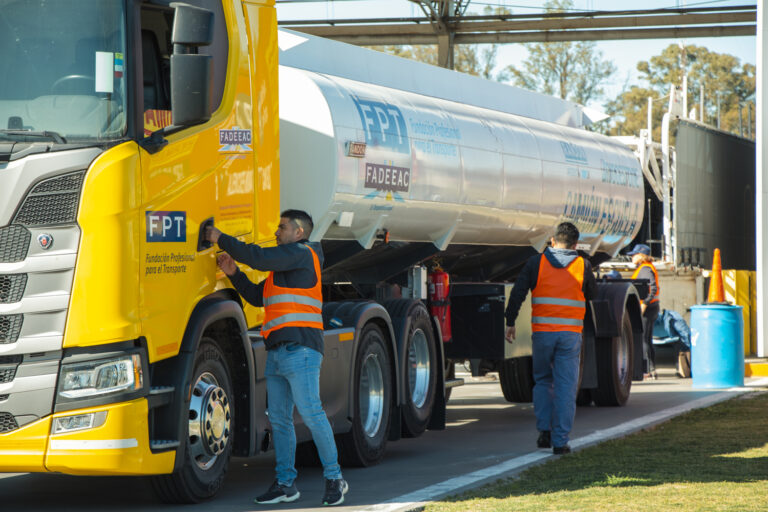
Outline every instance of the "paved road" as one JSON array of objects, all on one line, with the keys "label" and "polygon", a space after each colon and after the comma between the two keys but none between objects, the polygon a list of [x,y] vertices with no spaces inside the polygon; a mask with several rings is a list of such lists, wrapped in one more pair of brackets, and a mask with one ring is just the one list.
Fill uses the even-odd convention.
[{"label": "paved road", "polygon": [[[536,436],[532,406],[528,404],[510,404],[504,400],[497,381],[487,377],[472,380],[464,386],[456,389],[449,403],[448,428],[444,431],[428,432],[418,439],[407,439],[389,444],[384,462],[372,468],[343,470],[351,488],[346,503],[337,509],[349,511],[409,509],[408,503],[512,474],[527,464],[551,458],[550,451],[535,449]],[[212,502],[191,506],[170,506],[157,504],[145,479],[114,477],[75,477],[51,474],[0,474],[0,501],[2,510],[154,511],[177,510],[192,511],[310,510],[321,509],[322,477],[321,468],[300,468],[297,483],[303,497],[296,503],[265,507],[253,504],[252,498],[267,488],[273,479],[273,454],[268,454],[250,459],[233,459],[223,491]],[[620,408],[579,407],[572,437],[574,446],[586,445],[625,430],[640,428],[645,420],[630,422],[653,415],[649,421],[664,419],[659,411],[721,399],[724,391],[692,390],[690,379],[677,379],[668,368],[658,381],[634,383],[628,405]]]}]

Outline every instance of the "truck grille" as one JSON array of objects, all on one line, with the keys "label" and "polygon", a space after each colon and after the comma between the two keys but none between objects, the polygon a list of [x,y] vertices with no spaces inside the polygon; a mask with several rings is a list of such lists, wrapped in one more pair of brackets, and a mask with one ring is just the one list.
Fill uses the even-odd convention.
[{"label": "truck grille", "polygon": [[4,356],[0,358],[0,384],[10,382],[14,380],[18,365],[19,365],[23,357],[19,356]]},{"label": "truck grille", "polygon": [[0,263],[13,263],[23,261],[26,257],[28,251],[31,235],[25,227],[17,225],[12,225],[0,229]]},{"label": "truck grille", "polygon": [[0,315],[0,344],[8,344],[16,342],[20,333],[23,321],[23,314],[16,314],[14,315]]},{"label": "truck grille", "polygon": [[9,432],[18,428],[18,424],[17,424],[13,415],[7,412],[0,412],[0,433]]},{"label": "truck grille", "polygon": [[27,274],[13,274],[9,275],[0,275],[0,304],[16,303],[20,301],[23,296],[27,281]]},{"label": "truck grille", "polygon": [[82,181],[85,173],[81,171],[41,181],[27,195],[22,206],[14,218],[14,223],[29,226],[75,223]]}]

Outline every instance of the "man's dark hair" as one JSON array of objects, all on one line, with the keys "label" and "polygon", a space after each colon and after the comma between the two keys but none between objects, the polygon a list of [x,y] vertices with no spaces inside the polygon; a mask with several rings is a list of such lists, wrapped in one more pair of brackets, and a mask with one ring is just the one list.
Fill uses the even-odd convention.
[{"label": "man's dark hair", "polygon": [[556,242],[565,244],[570,247],[577,243],[580,235],[579,231],[575,225],[569,222],[563,222],[558,225],[554,237]]},{"label": "man's dark hair", "polygon": [[300,210],[291,209],[281,212],[281,218],[286,218],[293,222],[295,226],[300,227],[304,230],[304,234],[306,238],[309,238],[314,226],[313,221],[310,215],[304,211]]}]

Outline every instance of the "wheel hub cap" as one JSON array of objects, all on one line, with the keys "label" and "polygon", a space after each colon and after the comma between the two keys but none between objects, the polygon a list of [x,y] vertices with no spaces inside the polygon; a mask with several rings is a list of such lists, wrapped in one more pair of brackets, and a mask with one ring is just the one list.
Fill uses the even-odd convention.
[{"label": "wheel hub cap", "polygon": [[189,409],[189,445],[190,455],[201,469],[209,469],[215,462],[218,457],[225,449],[230,439],[231,431],[231,415],[229,399],[224,389],[220,387],[214,375],[206,372],[200,375],[192,389],[192,394]]}]

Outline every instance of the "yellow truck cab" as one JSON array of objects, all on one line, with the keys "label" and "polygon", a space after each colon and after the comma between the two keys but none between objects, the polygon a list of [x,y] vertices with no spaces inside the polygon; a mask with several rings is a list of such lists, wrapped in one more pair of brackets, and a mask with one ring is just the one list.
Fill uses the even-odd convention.
[{"label": "yellow truck cab", "polygon": [[192,1],[181,4],[127,0],[3,0],[0,4],[1,81],[0,86],[0,300],[0,472],[52,471],[93,475],[173,475],[156,479],[156,487],[167,500],[196,501],[217,492],[234,445],[243,456],[257,452],[265,432],[264,391],[256,401],[256,366],[246,326],[259,324],[262,310],[242,305],[215,266],[215,250],[199,237],[207,219],[214,219],[218,227],[248,243],[273,240],[279,212],[279,167],[277,101],[277,46],[274,1]]}]

